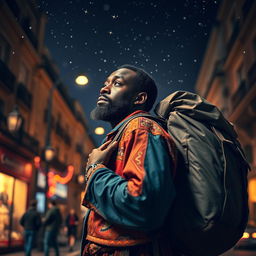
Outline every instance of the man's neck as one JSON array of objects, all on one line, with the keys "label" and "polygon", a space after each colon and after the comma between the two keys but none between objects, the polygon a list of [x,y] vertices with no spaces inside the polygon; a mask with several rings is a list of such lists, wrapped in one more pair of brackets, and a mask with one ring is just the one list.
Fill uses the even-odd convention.
[{"label": "man's neck", "polygon": [[130,113],[123,117],[118,119],[119,120],[113,120],[109,122],[111,125],[112,129],[127,118],[128,117],[134,113],[138,111],[143,111],[141,110],[135,110],[131,112]]}]

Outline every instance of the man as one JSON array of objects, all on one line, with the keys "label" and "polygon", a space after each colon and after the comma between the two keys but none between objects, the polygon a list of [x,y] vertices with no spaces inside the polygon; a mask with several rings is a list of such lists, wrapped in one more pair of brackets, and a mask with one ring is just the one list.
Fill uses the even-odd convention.
[{"label": "man", "polygon": [[36,211],[37,202],[36,200],[32,200],[30,203],[30,207],[27,212],[24,213],[20,220],[20,224],[24,227],[25,233],[24,231],[25,245],[24,243],[25,254],[26,256],[30,256],[33,246],[34,241],[36,234],[36,233],[39,229],[41,225],[41,219],[40,214]]},{"label": "man", "polygon": [[130,121],[118,142],[111,143],[121,125],[136,114],[148,112],[152,107],[157,95],[157,89],[154,81],[145,71],[130,65],[123,65],[109,76],[100,92],[96,107],[91,114],[92,118],[109,122],[113,129],[107,136],[104,144],[92,151],[87,162],[86,185],[83,205],[91,209],[85,220],[84,236],[82,240],[82,255],[126,255],[139,256],[160,255],[171,256],[171,250],[164,234],[164,224],[168,218],[168,214],[174,197],[174,187],[172,178],[175,167],[175,151],[174,144],[170,137],[158,123],[146,117],[138,117]]},{"label": "man", "polygon": [[43,223],[45,227],[44,246],[44,254],[45,256],[49,256],[49,253],[50,247],[53,247],[55,251],[55,256],[59,256],[58,239],[57,241],[59,231],[62,221],[62,217],[59,209],[56,204],[56,200],[50,200],[48,204],[49,209],[46,214],[45,219],[44,218]]},{"label": "man", "polygon": [[77,234],[77,230],[78,222],[79,220],[74,208],[71,208],[68,215],[67,216],[65,222],[66,225],[65,229],[67,232],[68,239],[69,251],[71,252],[73,251],[76,240]]}]

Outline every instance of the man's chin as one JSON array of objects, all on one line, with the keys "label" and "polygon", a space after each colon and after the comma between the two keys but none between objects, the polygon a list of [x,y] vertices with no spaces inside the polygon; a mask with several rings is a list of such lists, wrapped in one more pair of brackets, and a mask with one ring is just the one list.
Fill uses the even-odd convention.
[{"label": "man's chin", "polygon": [[109,114],[110,112],[108,106],[105,104],[100,104],[102,105],[97,105],[97,107],[96,108],[92,110],[90,115],[91,119],[96,120],[108,121]]},{"label": "man's chin", "polygon": [[114,106],[110,104],[103,104],[97,105],[95,109],[92,110],[90,117],[94,120],[99,120],[108,122],[112,123],[117,122],[121,120],[131,113],[132,111],[128,102],[126,105],[124,104],[120,106]]}]

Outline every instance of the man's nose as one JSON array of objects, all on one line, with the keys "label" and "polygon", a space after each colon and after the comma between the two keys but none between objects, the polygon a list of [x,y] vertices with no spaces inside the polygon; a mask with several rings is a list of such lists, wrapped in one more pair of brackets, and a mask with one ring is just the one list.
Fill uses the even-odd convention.
[{"label": "man's nose", "polygon": [[111,84],[105,84],[100,90],[100,94],[109,94],[111,90],[110,85]]}]

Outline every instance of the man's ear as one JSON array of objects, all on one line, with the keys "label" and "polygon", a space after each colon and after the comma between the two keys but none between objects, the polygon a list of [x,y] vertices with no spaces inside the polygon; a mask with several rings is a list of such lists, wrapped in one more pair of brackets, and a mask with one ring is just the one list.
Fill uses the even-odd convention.
[{"label": "man's ear", "polygon": [[146,102],[147,98],[147,93],[145,92],[142,92],[138,93],[134,101],[134,104],[137,105],[142,105]]}]

